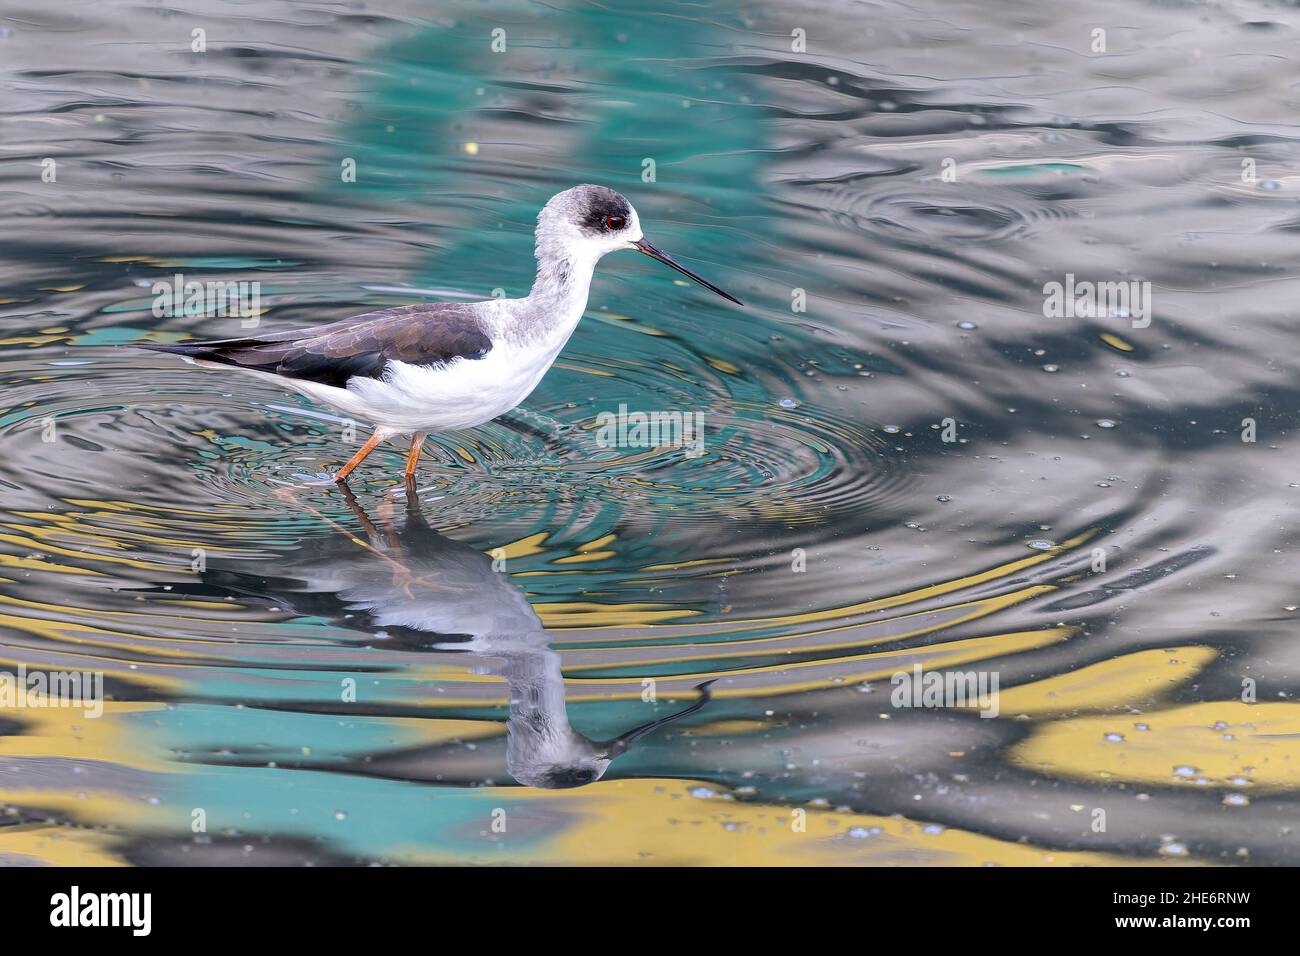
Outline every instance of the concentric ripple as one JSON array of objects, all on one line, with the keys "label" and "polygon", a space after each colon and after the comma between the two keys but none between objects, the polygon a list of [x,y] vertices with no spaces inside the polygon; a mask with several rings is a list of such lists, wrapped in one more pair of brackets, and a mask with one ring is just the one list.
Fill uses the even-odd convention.
[{"label": "concentric ripple", "polygon": [[[617,414],[619,403],[596,398],[529,409],[470,432],[432,437],[420,475],[425,490],[440,497],[448,524],[492,516],[522,520],[542,509],[650,505],[672,520],[713,520],[720,516],[821,524],[861,508],[888,508],[904,489],[907,476],[890,444],[874,429],[809,404],[784,409],[780,403],[698,396],[696,406],[683,406],[679,382],[664,376],[662,387],[642,366],[637,384],[645,407],[687,417],[698,431],[665,430],[662,435],[611,442],[602,433],[601,414]],[[3,369],[11,405],[0,424],[0,434],[23,451],[9,458],[0,478],[16,490],[40,487],[43,494],[66,498],[102,484],[95,455],[130,459],[129,484],[136,504],[189,500],[193,512],[244,509],[264,513],[278,489],[317,482],[346,459],[365,437],[365,428],[249,375],[210,373],[124,348],[67,350],[75,359],[36,358],[55,352],[44,347]],[[395,443],[374,456],[352,480],[358,488],[388,488],[399,482],[401,449]],[[617,363],[606,363],[601,373],[618,375]],[[327,503],[333,495],[314,492],[316,504]]]},{"label": "concentric ripple", "polygon": [[[825,4],[575,6],[389,15],[263,0],[208,17],[209,54],[185,54],[178,13],[147,3],[67,16],[32,9],[1,30],[7,162],[0,164],[0,667],[85,670],[104,676],[104,712],[8,707],[0,714],[0,858],[9,863],[1296,863],[1300,814],[1295,470],[1299,376],[1290,293],[1299,273],[1292,77],[1296,16],[1284,8],[1055,4],[1029,15],[988,6],[836,5],[833,28],[788,54],[790,25],[830,23]],[[587,317],[519,413],[463,433],[436,436],[413,496],[398,481],[403,448],[381,449],[347,490],[312,482],[345,462],[365,431],[259,377],[201,371],[128,344],[239,335],[228,319],[155,315],[153,282],[186,276],[261,281],[265,328],[292,328],[437,294],[459,301],[524,294],[530,282],[536,209],[560,187],[601,181],[628,193],[649,237],[748,304],[741,310],[637,256],[602,262]],[[1145,328],[1119,313],[1053,319],[1043,284],[1078,278],[1151,282],[1154,308]],[[1000,680],[996,701],[893,701],[895,678],[917,670]],[[621,411],[701,422],[700,441],[611,439],[601,423]],[[1095,24],[1120,24],[1111,54],[1087,55]],[[503,26],[510,55],[488,55],[484,39]],[[1089,828],[1085,808],[1108,810],[1108,830]]]}]

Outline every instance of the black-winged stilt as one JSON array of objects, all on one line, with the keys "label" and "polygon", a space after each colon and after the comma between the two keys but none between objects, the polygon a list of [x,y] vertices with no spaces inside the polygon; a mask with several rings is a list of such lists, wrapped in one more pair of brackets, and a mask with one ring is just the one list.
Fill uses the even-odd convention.
[{"label": "black-winged stilt", "polygon": [[580,185],[553,196],[539,214],[536,235],[537,276],[528,296],[516,299],[501,298],[472,303],[428,303],[376,311],[322,326],[225,340],[178,344],[145,344],[143,348],[178,354],[201,366],[234,368],[275,375],[286,384],[354,419],[374,425],[372,436],[334,477],[343,481],[384,439],[412,434],[404,475],[414,475],[425,434],[479,426],[517,407],[533,390],[560,353],[584,312],[596,263],[607,253],[631,248],[664,263],[738,305],[740,301],[684,267],[645,239],[636,211],[620,193],[599,185]]}]

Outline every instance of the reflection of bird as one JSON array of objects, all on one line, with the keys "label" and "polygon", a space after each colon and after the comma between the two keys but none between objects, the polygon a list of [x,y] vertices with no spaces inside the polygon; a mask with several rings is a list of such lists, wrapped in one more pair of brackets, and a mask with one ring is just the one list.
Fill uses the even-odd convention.
[{"label": "reflection of bird", "polygon": [[549,788],[581,786],[599,779],[613,761],[638,739],[669,722],[697,712],[710,701],[710,681],[698,685],[699,699],[679,712],[644,723],[608,741],[593,741],[572,728],[568,718],[560,655],[549,649],[543,625],[524,595],[485,553],[439,534],[425,523],[413,483],[408,481],[405,520],[400,529],[390,515],[374,523],[344,483],[339,486],[364,531],[365,542],[345,531],[345,550],[318,551],[310,560],[296,564],[289,572],[316,593],[333,592],[351,613],[365,612],[376,629],[400,628],[438,635],[438,650],[471,652],[485,660],[480,671],[506,680],[511,705],[507,725],[507,769],[520,784]]},{"label": "reflection of bird", "polygon": [[622,195],[605,187],[583,184],[553,196],[540,213],[536,233],[537,276],[529,295],[520,299],[495,299],[474,303],[433,303],[381,310],[319,327],[227,340],[141,347],[178,354],[207,367],[226,366],[280,376],[284,383],[360,421],[374,423],[374,434],[334,477],[340,482],[384,440],[397,435],[413,435],[404,474],[414,474],[425,433],[469,428],[494,419],[521,404],[555,361],[583,314],[596,262],[607,253],[632,248],[668,265],[736,304],[740,301],[691,272],[645,239],[635,210]]}]

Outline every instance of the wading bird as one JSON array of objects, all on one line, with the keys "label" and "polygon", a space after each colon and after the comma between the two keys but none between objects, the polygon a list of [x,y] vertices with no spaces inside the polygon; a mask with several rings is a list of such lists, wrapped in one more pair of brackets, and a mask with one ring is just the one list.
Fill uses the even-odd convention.
[{"label": "wading bird", "polygon": [[413,476],[426,434],[475,427],[510,411],[527,398],[557,358],[584,313],[595,265],[604,254],[631,248],[660,261],[738,305],[740,301],[679,264],[645,238],[636,211],[620,193],[599,185],[580,185],[553,196],[539,214],[536,234],[537,277],[527,297],[466,303],[429,303],[380,310],[322,326],[234,339],[178,344],[144,344],[143,348],[180,355],[200,366],[233,368],[278,376],[282,382],[358,421],[371,423],[375,430],[363,446],[333,477],[343,481],[382,441],[400,435],[412,435],[404,475]]}]

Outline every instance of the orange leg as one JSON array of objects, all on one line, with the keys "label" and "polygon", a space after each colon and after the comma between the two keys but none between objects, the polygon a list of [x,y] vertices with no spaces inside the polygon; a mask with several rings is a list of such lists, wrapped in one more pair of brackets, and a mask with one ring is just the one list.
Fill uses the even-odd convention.
[{"label": "orange leg", "polygon": [[413,435],[410,448],[407,456],[404,477],[410,479],[414,477],[420,456],[422,444],[427,434],[418,432]]},{"label": "orange leg", "polygon": [[375,432],[352,458],[342,468],[334,477],[335,482],[342,482],[375,448],[382,440],[380,433]]}]

